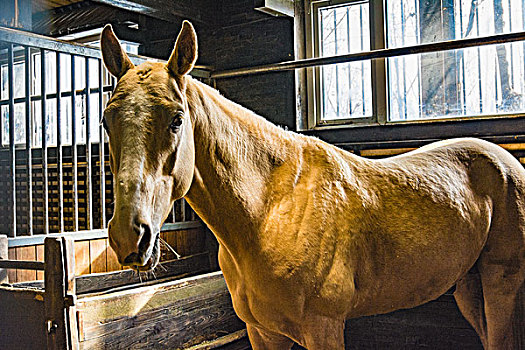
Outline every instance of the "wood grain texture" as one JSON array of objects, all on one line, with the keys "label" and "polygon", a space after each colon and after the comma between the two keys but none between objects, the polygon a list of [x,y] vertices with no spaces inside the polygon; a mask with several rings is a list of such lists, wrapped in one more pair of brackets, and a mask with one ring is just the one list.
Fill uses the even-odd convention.
[{"label": "wood grain texture", "polygon": [[98,273],[107,271],[107,244],[106,239],[100,239],[94,240],[89,241],[90,263],[91,261],[90,273]]},{"label": "wood grain texture", "polygon": [[[8,259],[8,245],[7,236],[5,235],[0,235],[0,260],[4,260]],[[8,270],[6,269],[0,269],[0,283],[8,283]]]},{"label": "wood grain texture", "polygon": [[230,297],[221,273],[214,273],[195,277],[93,297],[78,298],[77,307],[82,316],[82,337],[80,345],[81,349],[114,349],[118,348],[151,349],[185,348],[243,329],[244,325],[234,314]]},{"label": "wood grain texture", "polygon": [[122,270],[122,267],[118,261],[116,254],[112,248],[110,247],[109,242],[110,241],[106,240],[106,252],[107,266],[106,271],[109,272]]},{"label": "wood grain texture", "polygon": [[146,282],[153,281],[160,279],[177,276],[181,277],[210,271],[208,253],[199,254],[183,258],[162,263],[163,267],[155,270],[155,274],[144,273],[140,275],[132,269],[125,270],[108,273],[79,276],[76,278],[77,292],[79,294],[91,293],[128,286],[136,286]]},{"label": "wood grain texture", "polygon": [[90,274],[90,262],[89,245],[90,245],[89,241],[79,241],[75,243],[75,274],[77,275]]},{"label": "wood grain texture", "polygon": [[[36,248],[36,260],[39,261],[44,262],[44,245],[37,245]],[[43,280],[44,278],[44,272],[42,271],[37,271],[37,280]]]},{"label": "wood grain texture", "polygon": [[[17,277],[17,270],[15,269],[8,269],[8,279],[10,283],[14,283],[18,282]],[[16,260],[17,258],[16,252],[16,248],[9,248],[8,251],[8,259],[11,260]]]},{"label": "wood grain texture", "polygon": [[32,289],[13,288],[0,286],[0,323],[1,327],[0,334],[0,349],[18,349],[22,350],[31,349],[46,349],[46,338],[43,296],[43,292]]},{"label": "wood grain texture", "polygon": [[65,302],[66,295],[75,295],[74,270],[74,262],[73,242],[69,239],[62,237],[47,237],[45,241],[45,287],[44,304],[47,334],[47,349],[68,349],[72,343],[77,343],[76,337],[76,332],[71,332],[72,329],[76,330],[76,318],[71,316],[74,312],[74,308],[70,308]]},{"label": "wood grain texture", "polygon": [[[17,260],[36,261],[36,250],[35,246],[29,246],[25,247],[17,247],[16,252]],[[36,271],[32,270],[23,270],[19,269],[17,272],[17,281],[19,282],[36,280],[37,276]]]}]

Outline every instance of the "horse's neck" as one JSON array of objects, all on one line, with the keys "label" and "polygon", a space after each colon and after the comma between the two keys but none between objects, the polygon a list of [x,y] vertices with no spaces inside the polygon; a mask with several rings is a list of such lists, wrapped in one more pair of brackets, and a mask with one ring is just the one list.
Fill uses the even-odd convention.
[{"label": "horse's neck", "polygon": [[277,127],[221,96],[215,90],[191,80],[188,84],[188,101],[190,109],[195,118],[194,122],[195,148],[196,155],[194,180],[186,198],[198,215],[209,225],[223,245],[230,247],[237,246],[240,250],[244,244],[257,245],[256,234],[265,217],[268,192],[272,185],[271,181],[273,170],[296,152],[297,142],[291,142],[296,136]]}]

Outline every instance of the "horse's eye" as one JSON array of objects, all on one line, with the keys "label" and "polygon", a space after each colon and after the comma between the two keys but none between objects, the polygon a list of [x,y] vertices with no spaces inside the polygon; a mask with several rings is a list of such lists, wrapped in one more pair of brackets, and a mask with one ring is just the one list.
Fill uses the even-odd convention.
[{"label": "horse's eye", "polygon": [[183,122],[182,118],[183,114],[182,112],[178,112],[174,117],[170,125],[170,128],[172,132],[177,132],[180,128]]}]

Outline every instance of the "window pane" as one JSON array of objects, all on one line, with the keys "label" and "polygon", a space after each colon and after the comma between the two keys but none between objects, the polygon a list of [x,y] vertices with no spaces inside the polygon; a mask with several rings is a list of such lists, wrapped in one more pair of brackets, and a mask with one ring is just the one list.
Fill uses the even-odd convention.
[{"label": "window pane", "polygon": [[[322,66],[320,70],[321,120],[331,120],[368,117],[372,115],[371,70],[371,61],[362,61],[335,65]],[[343,6],[320,8],[319,13],[319,56],[332,56],[366,51],[370,50],[369,13],[369,4],[361,2]]]},{"label": "window pane", "polygon": [[[389,120],[393,121],[489,115],[508,113],[521,113],[525,111],[523,95],[525,91],[524,60],[525,47],[523,43],[509,43],[511,44],[488,46],[392,58],[388,58],[389,102]],[[436,2],[417,0],[387,0],[387,45],[391,48],[440,41],[484,36],[523,30],[524,7],[522,0],[491,0],[487,1],[451,0]]]}]

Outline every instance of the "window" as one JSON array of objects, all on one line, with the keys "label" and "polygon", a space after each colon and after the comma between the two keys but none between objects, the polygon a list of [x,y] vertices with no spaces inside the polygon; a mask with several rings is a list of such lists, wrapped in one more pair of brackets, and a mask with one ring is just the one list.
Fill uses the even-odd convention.
[{"label": "window", "polygon": [[[384,65],[374,65],[373,60],[323,66],[312,69],[308,76],[308,92],[309,114],[314,116],[309,122],[309,127],[329,124],[348,123],[382,123],[525,114],[525,45],[521,42],[387,58]],[[441,0],[437,1],[415,0],[385,0],[383,4],[372,1],[311,1],[307,2],[306,20],[307,44],[307,56],[312,57],[331,56],[366,51],[373,49],[402,47],[434,42],[493,35],[524,30],[525,4],[524,0]],[[369,33],[385,33],[384,42],[377,45],[377,39]],[[374,75],[374,69],[384,69],[384,75]],[[386,106],[381,109],[376,106],[382,103]]]}]

